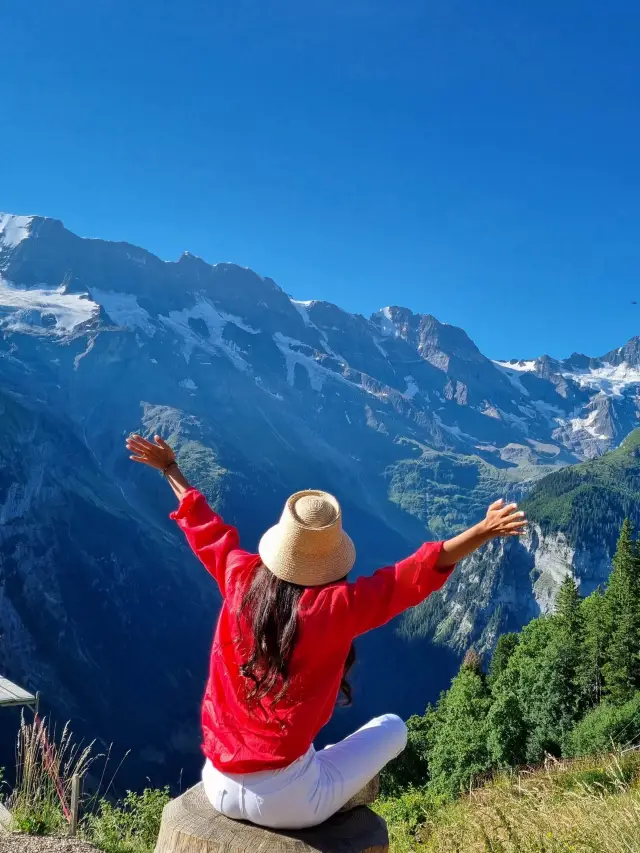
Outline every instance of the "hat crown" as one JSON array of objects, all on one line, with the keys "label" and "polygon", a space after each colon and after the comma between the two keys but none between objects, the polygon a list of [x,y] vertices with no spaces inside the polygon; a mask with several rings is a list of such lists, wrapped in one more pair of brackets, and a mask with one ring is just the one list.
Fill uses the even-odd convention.
[{"label": "hat crown", "polygon": [[355,549],[352,541],[342,529],[342,515],[339,502],[332,494],[317,490],[306,490],[293,495],[287,500],[280,522],[265,533],[261,540],[259,550],[263,564],[280,579],[304,586],[317,586],[338,581],[344,578],[354,565]]},{"label": "hat crown", "polygon": [[290,509],[296,521],[306,528],[315,529],[321,529],[336,524],[340,518],[340,511],[336,500],[326,494],[318,493],[316,494],[305,494],[291,501]]}]

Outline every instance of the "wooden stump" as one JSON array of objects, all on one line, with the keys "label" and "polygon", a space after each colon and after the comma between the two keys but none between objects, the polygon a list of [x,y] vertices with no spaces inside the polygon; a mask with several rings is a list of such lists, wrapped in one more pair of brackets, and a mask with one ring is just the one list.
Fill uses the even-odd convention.
[{"label": "wooden stump", "polygon": [[11,831],[12,818],[10,813],[2,803],[0,803],[0,834]]},{"label": "wooden stump", "polygon": [[168,804],[164,810],[155,853],[388,853],[389,845],[387,829],[384,820],[365,807],[360,807],[348,812],[339,813],[322,825],[312,829],[296,831],[273,831],[242,822],[233,821],[216,812],[207,799],[201,783]]},{"label": "wooden stump", "polygon": [[381,780],[380,775],[377,775],[356,795],[350,800],[346,804],[341,811],[348,811],[360,806],[367,806],[375,802],[378,798],[380,794],[381,784]]}]

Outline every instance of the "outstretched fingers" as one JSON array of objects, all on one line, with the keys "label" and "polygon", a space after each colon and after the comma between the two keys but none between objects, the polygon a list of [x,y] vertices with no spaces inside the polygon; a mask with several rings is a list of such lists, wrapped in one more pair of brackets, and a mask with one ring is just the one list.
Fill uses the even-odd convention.
[{"label": "outstretched fingers", "polygon": [[127,438],[126,445],[131,454],[130,458],[133,461],[155,465],[160,454],[160,449],[155,445],[140,436],[136,434]]},{"label": "outstretched fingers", "polygon": [[527,519],[520,518],[519,520],[513,521],[507,523],[503,526],[503,530],[506,535],[521,535],[525,533],[528,525]]},{"label": "outstretched fingers", "polygon": [[505,499],[501,498],[492,503],[489,507],[489,511],[493,511],[498,510],[504,505],[504,500]]},{"label": "outstretched fingers", "polygon": [[134,434],[128,437],[127,444],[146,450],[155,449],[154,444],[149,441],[138,434]]},{"label": "outstretched fingers", "polygon": [[139,436],[135,436],[127,439],[127,445],[142,454],[151,454],[158,453],[159,449],[156,445]]},{"label": "outstretched fingers", "polygon": [[505,518],[515,514],[518,506],[517,503],[512,503],[503,507],[500,513],[500,517]]}]

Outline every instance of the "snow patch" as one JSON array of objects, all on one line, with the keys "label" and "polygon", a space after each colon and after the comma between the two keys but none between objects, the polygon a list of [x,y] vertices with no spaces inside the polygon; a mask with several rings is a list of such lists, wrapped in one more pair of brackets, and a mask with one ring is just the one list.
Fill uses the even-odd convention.
[{"label": "snow patch", "polygon": [[536,361],[507,362],[493,361],[494,366],[507,377],[513,386],[522,394],[528,397],[531,395],[522,383],[520,378],[520,374],[534,372]]},{"label": "snow patch", "polygon": [[[205,297],[200,296],[192,307],[170,312],[168,316],[161,315],[159,319],[166,327],[170,328],[183,339],[183,354],[188,364],[194,349],[200,349],[227,357],[239,370],[246,371],[250,369],[240,350],[234,343],[223,338],[223,332],[228,322],[252,334],[260,333],[243,322],[241,318],[220,311]],[[195,333],[189,325],[189,319],[198,319],[204,322],[209,333],[209,338],[205,339]]]},{"label": "snow patch", "polygon": [[288,384],[293,387],[295,382],[295,366],[300,363],[307,371],[312,389],[316,391],[321,391],[325,380],[329,371],[321,365],[313,358],[292,348],[298,346],[303,347],[308,346],[277,331],[273,337],[278,347],[284,356],[286,363]]},{"label": "snow patch", "polygon": [[462,431],[457,425],[446,425],[438,414],[434,413],[433,418],[438,425],[442,429],[460,440],[472,442],[475,445],[480,440],[475,437]]},{"label": "snow patch", "polygon": [[[287,383],[293,387],[295,380],[295,365],[299,364],[307,370],[312,390],[321,391],[324,383],[328,378],[344,383],[352,388],[357,387],[367,391],[363,386],[352,382],[340,374],[324,366],[317,357],[310,356],[295,348],[299,347],[314,350],[309,345],[277,332],[272,337],[285,358],[287,370]],[[346,366],[344,360],[323,343],[325,350],[342,365]]]},{"label": "snow patch", "polygon": [[54,289],[37,288],[31,289],[24,289],[16,287],[0,277],[0,328],[6,331],[49,336],[62,336],[70,334],[78,327],[97,316],[100,307],[85,294],[66,293],[64,286]]},{"label": "snow patch", "polygon": [[502,368],[519,372],[534,372],[536,367],[536,360],[522,360],[520,361],[511,361],[507,362],[499,361],[494,361],[495,364]]},{"label": "snow patch", "polygon": [[403,378],[406,383],[406,389],[404,393],[404,396],[409,399],[413,399],[416,394],[420,393],[420,390],[413,376],[412,375],[408,375]]},{"label": "snow patch", "polygon": [[[302,318],[306,326],[317,331],[320,337],[321,344],[326,353],[335,359],[344,366],[346,366],[346,362],[344,358],[335,352],[330,345],[325,331],[317,327],[312,321],[309,316],[307,309],[315,303],[315,300],[305,301],[301,301],[290,299],[290,301]],[[333,327],[333,331],[339,331],[337,327]]]},{"label": "snow patch", "polygon": [[617,366],[605,363],[600,367],[562,373],[563,378],[574,380],[581,388],[597,390],[611,397],[622,397],[626,388],[633,385],[640,385],[640,368],[631,366],[626,361]]},{"label": "snow patch", "polygon": [[197,386],[192,379],[188,378],[180,381],[179,385],[184,388],[193,391],[197,390]]},{"label": "snow patch", "polygon": [[0,246],[5,248],[12,249],[16,247],[29,236],[30,230],[34,217],[30,216],[17,216],[9,214],[0,214]]},{"label": "snow patch", "polygon": [[596,423],[599,413],[597,409],[595,409],[585,418],[574,418],[569,420],[568,424],[571,428],[572,432],[576,432],[585,431],[594,438],[605,441],[609,440],[610,436],[603,434],[599,432]]},{"label": "snow patch", "polygon": [[262,390],[269,395],[274,398],[280,401],[284,399],[282,395],[278,393],[273,392],[266,387],[261,377],[256,376],[254,380],[256,385]]},{"label": "snow patch", "polygon": [[386,307],[381,309],[378,315],[380,319],[380,329],[383,335],[389,337],[398,337],[398,331],[393,321],[390,307]]},{"label": "snow patch", "polygon": [[291,303],[300,315],[302,319],[306,326],[312,326],[314,325],[310,319],[308,313],[308,308],[313,304],[313,300],[309,301],[302,301],[290,299]]},{"label": "snow patch", "polygon": [[136,295],[92,289],[91,293],[96,302],[101,305],[108,315],[116,324],[129,328],[138,328],[150,337],[155,335],[156,330],[147,311],[139,306]]}]

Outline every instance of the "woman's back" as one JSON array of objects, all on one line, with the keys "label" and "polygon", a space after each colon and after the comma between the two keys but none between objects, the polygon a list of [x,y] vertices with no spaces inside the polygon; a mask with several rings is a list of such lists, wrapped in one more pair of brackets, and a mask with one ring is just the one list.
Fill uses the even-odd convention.
[{"label": "woman's back", "polygon": [[450,572],[435,569],[442,543],[427,543],[418,552],[402,562],[350,583],[345,581],[302,589],[298,603],[295,640],[287,669],[286,688],[280,679],[268,695],[252,698],[254,682],[243,673],[256,645],[249,614],[244,606],[257,571],[262,567],[260,557],[240,550],[236,530],[224,524],[198,491],[191,489],[184,497],[173,516],[187,537],[191,547],[218,582],[224,598],[211,653],[209,678],[202,710],[204,752],[216,768],[227,773],[249,773],[288,766],[307,751],[321,728],[329,721],[339,694],[346,662],[354,638],[386,622],[444,584]]}]

